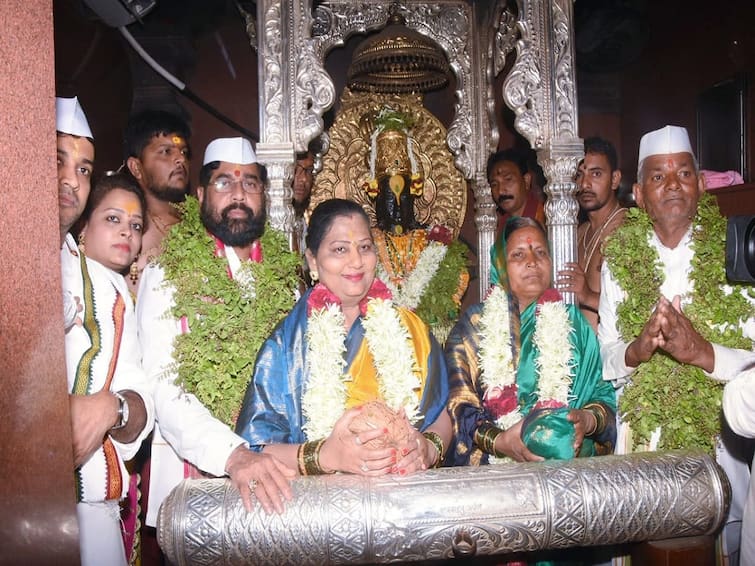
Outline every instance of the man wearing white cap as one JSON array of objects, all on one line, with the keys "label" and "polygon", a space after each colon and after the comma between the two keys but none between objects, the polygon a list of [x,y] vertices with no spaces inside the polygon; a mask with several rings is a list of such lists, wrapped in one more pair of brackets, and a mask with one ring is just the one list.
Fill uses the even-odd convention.
[{"label": "man wearing white cap", "polygon": [[62,246],[67,237],[73,239],[68,233],[84,210],[90,190],[94,159],[93,135],[77,98],[65,98],[57,97],[56,102],[57,157],[60,237]]},{"label": "man wearing white cap", "polygon": [[606,243],[602,277],[602,290],[599,306],[599,336],[605,379],[613,381],[620,393],[619,412],[621,419],[616,453],[673,448],[701,448],[713,452],[731,480],[732,504],[723,534],[721,549],[731,564],[737,564],[742,507],[749,477],[748,463],[738,455],[731,431],[720,427],[720,408],[723,385],[755,362],[752,343],[755,338],[755,305],[744,287],[727,283],[724,270],[726,221],[720,214],[713,196],[707,195],[685,128],[670,125],[644,135],[640,143],[638,178],[632,189],[639,208],[628,212],[625,222]]},{"label": "man wearing white cap", "polygon": [[[89,195],[94,157],[92,133],[78,100],[74,98],[56,98],[57,162],[58,168],[59,220],[61,236],[61,273],[64,301],[65,342],[73,450],[77,488],[77,513],[82,564],[127,564],[121,531],[119,502],[126,493],[128,482],[124,461],[133,457],[152,428],[152,404],[148,384],[139,364],[134,307],[120,275],[85,257],[83,245],[80,250],[69,231],[84,210]],[[114,304],[122,305],[121,315],[113,315]],[[123,354],[123,360],[117,357],[119,351]],[[126,352],[135,353],[130,359]]]},{"label": "man wearing white cap", "polygon": [[285,235],[265,228],[265,169],[258,163],[250,142],[242,138],[223,138],[212,141],[206,149],[196,198],[188,196],[182,208],[182,221],[169,232],[157,263],[148,266],[141,277],[137,307],[144,369],[153,381],[157,423],[153,442],[147,525],[154,526],[159,505],[177,483],[199,471],[216,476],[230,475],[248,510],[256,497],[266,510],[282,512],[284,500],[292,497],[288,481],[294,472],[269,455],[251,452],[246,442],[231,429],[252,371],[257,349],[275,324],[293,305],[298,258],[289,251]]}]

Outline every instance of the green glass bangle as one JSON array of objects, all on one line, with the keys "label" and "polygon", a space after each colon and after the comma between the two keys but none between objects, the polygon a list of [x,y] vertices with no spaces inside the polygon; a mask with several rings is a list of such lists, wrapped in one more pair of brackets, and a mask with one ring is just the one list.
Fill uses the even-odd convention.
[{"label": "green glass bangle", "polygon": [[424,437],[432,443],[435,447],[437,451],[438,456],[432,467],[436,468],[440,467],[443,461],[444,455],[444,447],[442,439],[437,433],[431,431],[427,431],[423,433]]}]

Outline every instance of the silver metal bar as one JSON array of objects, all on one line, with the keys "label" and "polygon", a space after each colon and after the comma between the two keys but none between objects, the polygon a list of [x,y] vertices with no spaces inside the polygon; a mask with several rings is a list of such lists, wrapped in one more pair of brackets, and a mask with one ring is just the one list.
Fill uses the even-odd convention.
[{"label": "silver metal bar", "polygon": [[352,564],[405,562],[599,545],[713,534],[724,520],[730,501],[730,488],[725,475],[709,455],[685,452],[668,452],[599,457],[558,462],[436,469],[406,478],[395,476],[374,479],[351,475],[339,475],[299,478],[293,482],[295,497],[283,515],[267,515],[259,507],[246,514],[237,491],[224,479],[186,480],[175,489],[161,507],[158,523],[158,542],[170,561],[176,565],[319,564]]}]

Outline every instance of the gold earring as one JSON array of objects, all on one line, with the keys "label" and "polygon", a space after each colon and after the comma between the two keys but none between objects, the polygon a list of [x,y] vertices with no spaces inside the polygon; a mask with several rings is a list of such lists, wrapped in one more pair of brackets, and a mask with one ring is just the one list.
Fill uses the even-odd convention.
[{"label": "gold earring", "polygon": [[133,262],[130,267],[129,272],[129,277],[132,283],[132,284],[136,284],[138,280],[139,276],[139,270],[137,262],[138,260],[138,256]]},{"label": "gold earring", "polygon": [[84,232],[81,232],[78,237],[78,247],[81,253],[84,254],[86,253],[85,246],[85,236]]},{"label": "gold earring", "polygon": [[310,270],[310,276],[312,280],[313,281],[318,281],[319,277],[319,275],[317,271],[316,270],[312,270],[311,272]]}]

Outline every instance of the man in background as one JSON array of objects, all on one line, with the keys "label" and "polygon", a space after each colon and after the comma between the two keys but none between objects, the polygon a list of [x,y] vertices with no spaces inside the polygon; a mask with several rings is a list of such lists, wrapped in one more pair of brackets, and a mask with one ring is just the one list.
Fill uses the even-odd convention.
[{"label": "man in background", "polygon": [[190,160],[191,156],[189,145],[190,131],[188,124],[181,118],[169,112],[158,110],[145,110],[133,116],[127,125],[124,135],[124,152],[125,166],[144,191],[147,202],[147,228],[144,234],[141,254],[127,277],[127,281],[132,292],[137,293],[139,277],[147,263],[160,254],[162,241],[171,226],[180,221],[180,213],[173,205],[184,201],[189,191]]},{"label": "man in background", "polygon": [[545,225],[544,203],[532,186],[532,175],[528,170],[526,157],[518,150],[514,148],[505,150],[499,151],[489,157],[487,164],[487,177],[493,200],[496,204],[497,218],[496,240],[490,251],[491,260],[490,283],[494,285],[498,283],[499,275],[505,268],[504,246],[501,240],[504,227],[509,218],[520,216],[532,218]]},{"label": "man in background", "polygon": [[582,213],[588,218],[578,228],[577,234],[578,252],[578,263],[565,263],[565,269],[559,272],[557,282],[560,290],[575,293],[583,313],[596,332],[598,328],[598,309],[601,285],[600,276],[603,259],[602,245],[605,240],[623,222],[626,210],[619,201],[617,193],[621,179],[621,172],[618,167],[616,150],[610,142],[598,137],[586,138],[584,143],[585,157],[579,166],[575,179],[578,189],[576,196]]}]

